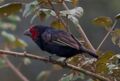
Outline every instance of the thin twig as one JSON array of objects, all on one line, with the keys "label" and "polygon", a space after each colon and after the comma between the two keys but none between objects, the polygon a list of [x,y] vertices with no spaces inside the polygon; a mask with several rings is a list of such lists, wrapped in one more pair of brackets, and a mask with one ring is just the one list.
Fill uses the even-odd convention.
[{"label": "thin twig", "polygon": [[[10,69],[23,81],[30,81],[27,79],[28,78],[24,76],[12,63],[5,54],[3,57],[5,60],[5,62]],[[4,48],[5,50],[9,51],[9,49],[7,45],[5,45]]]},{"label": "thin twig", "polygon": [[6,61],[5,61],[8,67],[10,67],[11,70],[18,76],[19,76],[22,81],[29,81],[17,68],[12,64],[8,58],[5,58]]},{"label": "thin twig", "polygon": [[70,32],[70,31],[64,20],[60,15],[59,17],[59,12],[55,10],[57,9],[54,8],[54,6],[51,1],[52,0],[48,0],[49,3],[52,9],[56,14],[56,18],[59,19],[64,26],[66,30],[66,31]]},{"label": "thin twig", "polygon": [[97,52],[99,50],[107,38],[113,30],[115,28],[115,24],[116,25],[118,20],[115,20],[115,21],[111,28],[105,36],[101,42],[96,50]]},{"label": "thin twig", "polygon": [[60,65],[61,66],[71,69],[81,72],[94,78],[96,78],[102,81],[111,81],[107,78],[105,78],[105,77],[92,72],[86,70],[82,68],[74,66],[74,65],[69,64],[65,64],[59,61],[51,59],[50,61],[49,58],[45,57],[43,57],[31,54],[27,53],[13,52],[12,51],[0,50],[0,54],[2,54],[11,55],[17,57],[15,56],[24,57],[28,57],[28,58],[42,61],[51,63]]},{"label": "thin twig", "polygon": [[[88,39],[84,31],[80,25],[81,24],[77,24],[78,31],[80,32],[85,41],[89,46],[92,51],[95,52],[97,51],[95,49],[89,40]],[[69,11],[69,9],[65,3],[64,1],[63,3],[63,7],[64,5],[65,9]]]}]

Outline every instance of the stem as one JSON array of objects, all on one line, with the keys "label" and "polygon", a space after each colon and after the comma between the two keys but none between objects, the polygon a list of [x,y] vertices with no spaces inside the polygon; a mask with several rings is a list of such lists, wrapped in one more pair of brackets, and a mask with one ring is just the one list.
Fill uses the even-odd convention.
[{"label": "stem", "polygon": [[107,38],[113,30],[115,28],[115,24],[116,25],[118,20],[115,20],[115,21],[112,26],[111,28],[105,36],[101,42],[96,50],[97,52],[99,50]]},{"label": "stem", "polygon": [[[5,54],[3,57],[5,60],[5,62],[10,69],[23,81],[30,81],[17,69],[7,57]],[[5,50],[9,51],[9,47],[8,49],[7,45],[5,45]]]},{"label": "stem", "polygon": [[17,68],[10,62],[8,58],[6,58],[5,57],[6,63],[8,66],[8,68],[9,66],[11,70],[18,76],[19,76],[22,81],[29,81]]},{"label": "stem", "polygon": [[48,0],[49,3],[52,9],[56,14],[56,18],[59,19],[64,26],[66,30],[66,31],[70,32],[69,29],[64,20],[60,15],[59,17],[59,13],[58,10],[55,9],[53,4],[52,4],[51,0]]},{"label": "stem", "polygon": [[[93,52],[96,52],[95,48],[93,46],[89,40],[88,39],[84,31],[80,25],[81,24],[77,24],[78,30],[81,34],[85,41]],[[65,3],[64,1],[63,3],[63,7],[64,5],[65,9],[69,11],[69,9]]]},{"label": "stem", "polygon": [[[102,81],[111,81],[109,79],[103,76],[101,76],[101,75],[91,72],[79,67],[76,67],[77,66],[71,65],[71,64],[65,64],[64,63],[56,60],[53,60],[53,59],[50,60],[49,58],[46,58],[46,57],[41,57],[41,56],[33,55],[33,54],[25,53],[23,52],[23,53],[20,53],[20,52],[12,52],[12,51],[0,50],[0,54],[6,54],[6,55],[11,55],[16,57],[16,56],[19,56],[19,57],[27,57],[31,59],[40,60],[40,61],[49,62],[49,63],[57,64],[64,67],[69,68],[69,69],[75,70],[75,71],[81,72],[89,76],[93,77],[93,78],[96,78]],[[16,73],[18,73],[18,70],[16,71],[16,69],[14,67],[11,68],[14,69]],[[28,81],[27,79],[26,81]],[[10,63],[9,63],[10,64]],[[11,65],[10,65],[11,66]],[[24,80],[25,81],[25,80]]]}]

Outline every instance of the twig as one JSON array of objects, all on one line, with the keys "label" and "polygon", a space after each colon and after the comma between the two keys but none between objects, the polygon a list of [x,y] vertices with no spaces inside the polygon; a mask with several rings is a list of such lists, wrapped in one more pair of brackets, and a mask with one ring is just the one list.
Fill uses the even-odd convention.
[{"label": "twig", "polygon": [[[89,46],[92,51],[95,52],[97,51],[95,49],[89,40],[88,39],[85,33],[80,25],[81,24],[77,24],[78,31],[80,32],[85,41]],[[69,9],[65,3],[64,1],[63,3],[63,7],[64,5],[65,9],[69,11]]]},{"label": "twig", "polygon": [[43,57],[31,54],[27,53],[13,52],[12,51],[0,50],[0,54],[4,54],[9,55],[23,57],[29,57],[27,58],[38,60],[47,62],[60,65],[61,66],[71,69],[81,72],[94,78],[96,78],[102,81],[111,81],[107,78],[105,78],[105,77],[94,73],[86,70],[82,68],[74,66],[70,64],[65,64],[59,61],[53,60],[54,59],[49,60],[49,58],[45,57]]},{"label": "twig", "polygon": [[52,9],[56,14],[56,18],[59,19],[64,26],[66,30],[66,31],[70,32],[70,31],[64,20],[60,15],[59,17],[59,14],[54,7],[54,6],[51,1],[52,0],[48,0],[49,3]]},{"label": "twig", "polygon": [[5,57],[6,63],[8,66],[9,68],[10,66],[10,70],[11,68],[13,72],[17,74],[17,76],[19,76],[22,81],[29,81],[17,68],[6,58]]},{"label": "twig", "polygon": [[[5,60],[5,62],[10,69],[23,81],[30,81],[27,79],[28,78],[24,76],[12,63],[7,57],[5,54],[3,57]],[[5,50],[9,51],[9,49],[6,44],[4,47]]]},{"label": "twig", "polygon": [[114,29],[116,24],[118,20],[114,20],[116,21],[114,22],[111,28],[105,36],[101,42],[96,50],[97,52],[99,50],[107,38],[113,30]]}]

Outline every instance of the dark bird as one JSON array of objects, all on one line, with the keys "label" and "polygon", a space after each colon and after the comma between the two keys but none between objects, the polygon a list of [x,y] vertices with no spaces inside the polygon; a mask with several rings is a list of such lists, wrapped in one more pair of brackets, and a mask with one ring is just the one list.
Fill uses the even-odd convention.
[{"label": "dark bird", "polygon": [[29,29],[24,32],[25,35],[30,36],[35,43],[43,50],[48,52],[52,54],[56,54],[57,56],[64,57],[68,58],[73,56],[77,54],[86,53],[93,57],[98,58],[98,56],[93,52],[87,49],[83,46],[81,44],[71,33],[60,30],[55,29],[51,27],[40,25],[34,25],[36,26],[31,26]]}]

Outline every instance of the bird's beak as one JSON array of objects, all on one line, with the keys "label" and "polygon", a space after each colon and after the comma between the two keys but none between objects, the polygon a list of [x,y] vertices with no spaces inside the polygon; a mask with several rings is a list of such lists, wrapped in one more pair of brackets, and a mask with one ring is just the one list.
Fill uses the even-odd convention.
[{"label": "bird's beak", "polygon": [[30,30],[26,30],[25,32],[24,30],[24,35],[29,36],[33,35],[28,31]]}]

